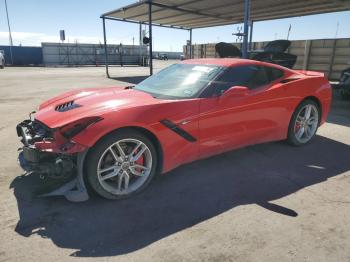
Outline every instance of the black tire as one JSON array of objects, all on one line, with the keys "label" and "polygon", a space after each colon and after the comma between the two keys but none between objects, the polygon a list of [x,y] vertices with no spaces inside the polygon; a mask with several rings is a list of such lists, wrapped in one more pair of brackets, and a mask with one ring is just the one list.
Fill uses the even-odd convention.
[{"label": "black tire", "polygon": [[[108,135],[99,141],[89,152],[86,159],[85,163],[85,167],[87,179],[90,187],[99,195],[107,199],[111,199],[112,200],[128,198],[133,196],[139,193],[145,189],[149,184],[155,175],[157,171],[157,166],[158,162],[156,149],[152,142],[144,135],[136,130],[132,129],[126,129],[117,131]],[[144,143],[149,149],[151,153],[152,157],[152,164],[151,171],[145,182],[138,189],[133,192],[129,194],[123,194],[121,195],[113,194],[104,189],[100,183],[97,174],[98,161],[107,148],[116,142],[123,139],[136,139]]]},{"label": "black tire", "polygon": [[340,93],[342,100],[349,100],[350,98],[350,94],[348,93],[344,90],[340,90]]},{"label": "black tire", "polygon": [[[314,137],[316,133],[320,123],[321,115],[321,111],[319,106],[315,101],[310,99],[305,99],[307,100],[302,101],[295,110],[292,116],[290,123],[289,122],[287,141],[288,143],[294,146],[301,146],[306,144],[310,142]],[[315,106],[318,112],[318,119],[317,126],[316,130],[312,136],[308,141],[304,142],[300,142],[297,138],[295,133],[294,130],[296,119],[301,110],[307,105],[309,105],[310,104],[314,106]]]}]

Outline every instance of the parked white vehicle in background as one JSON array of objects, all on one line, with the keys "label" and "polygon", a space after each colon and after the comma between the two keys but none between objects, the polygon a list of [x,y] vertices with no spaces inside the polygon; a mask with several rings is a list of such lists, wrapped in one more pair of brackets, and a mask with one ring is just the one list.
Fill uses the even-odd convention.
[{"label": "parked white vehicle in background", "polygon": [[3,69],[5,65],[4,51],[2,50],[0,50],[0,68]]}]

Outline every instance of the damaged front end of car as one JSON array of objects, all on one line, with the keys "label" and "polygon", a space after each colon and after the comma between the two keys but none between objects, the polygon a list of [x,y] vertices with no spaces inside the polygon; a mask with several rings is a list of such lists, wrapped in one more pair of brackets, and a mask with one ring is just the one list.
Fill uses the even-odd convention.
[{"label": "damaged front end of car", "polygon": [[88,148],[75,142],[72,138],[93,123],[101,120],[97,118],[89,118],[80,120],[62,127],[53,129],[48,127],[43,123],[37,120],[28,119],[18,124],[16,128],[17,134],[21,139],[23,145],[19,150],[19,155],[18,159],[21,166],[27,173],[33,173],[38,174],[42,179],[50,178],[63,179],[70,181],[55,190],[40,196],[57,196],[64,195],[68,200],[76,202],[84,201],[89,198],[83,178],[83,164]]}]

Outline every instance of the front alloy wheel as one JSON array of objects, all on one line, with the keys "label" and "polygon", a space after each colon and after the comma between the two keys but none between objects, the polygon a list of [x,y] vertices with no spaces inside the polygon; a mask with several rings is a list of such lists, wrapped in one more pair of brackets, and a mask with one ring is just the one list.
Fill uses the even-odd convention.
[{"label": "front alloy wheel", "polygon": [[157,156],[153,144],[144,136],[137,132],[131,130],[128,132],[120,132],[109,136],[96,145],[88,156],[86,164],[87,168],[88,179],[91,186],[97,193],[106,198],[113,199],[128,197],[140,191],[147,186],[156,171]]}]

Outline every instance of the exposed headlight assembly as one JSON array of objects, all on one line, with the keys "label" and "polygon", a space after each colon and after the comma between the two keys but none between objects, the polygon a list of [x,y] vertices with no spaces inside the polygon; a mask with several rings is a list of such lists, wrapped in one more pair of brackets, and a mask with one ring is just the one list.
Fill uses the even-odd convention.
[{"label": "exposed headlight assembly", "polygon": [[73,138],[75,136],[88,127],[104,119],[101,117],[85,117],[87,118],[83,118],[71,123],[64,126],[59,129],[61,134],[66,138],[69,139]]}]

